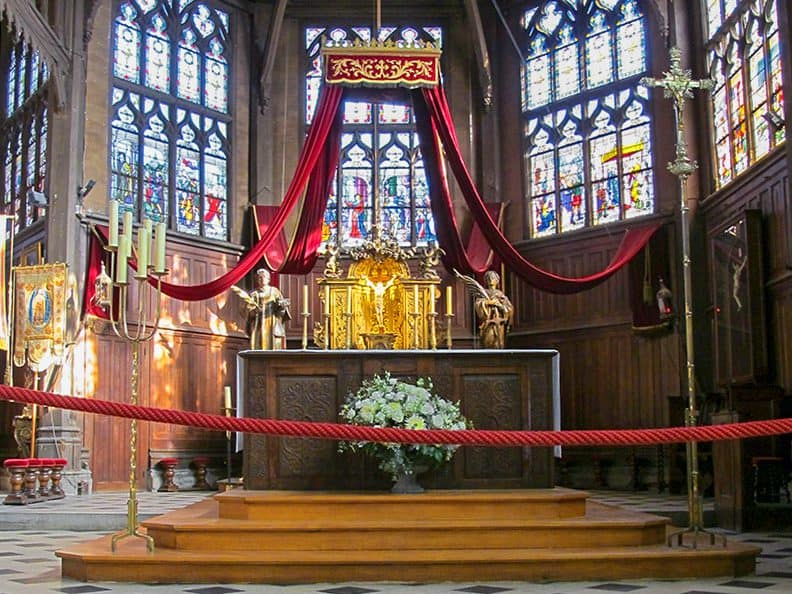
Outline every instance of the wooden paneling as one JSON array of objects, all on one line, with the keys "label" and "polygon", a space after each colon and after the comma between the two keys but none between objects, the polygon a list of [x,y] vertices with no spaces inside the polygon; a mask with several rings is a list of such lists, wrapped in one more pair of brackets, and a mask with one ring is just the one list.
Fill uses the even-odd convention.
[{"label": "wooden paneling", "polygon": [[[356,390],[365,378],[387,370],[394,376],[412,379],[422,376],[431,377],[437,393],[461,402],[462,411],[476,428],[538,430],[552,428],[552,352],[544,351],[439,351],[379,351],[375,352],[319,351],[296,353],[281,351],[246,352],[240,355],[243,363],[245,416],[252,418],[278,418],[308,421],[337,422],[339,410],[348,393]],[[375,470],[376,461],[362,457],[338,454],[335,443],[329,441],[266,437],[249,433],[245,436],[244,459],[245,487],[253,489],[363,489],[384,488],[387,478]],[[456,454],[453,463],[427,475],[423,484],[436,488],[496,488],[545,487],[554,485],[551,448],[515,448],[492,450],[485,448],[463,448]]]}]

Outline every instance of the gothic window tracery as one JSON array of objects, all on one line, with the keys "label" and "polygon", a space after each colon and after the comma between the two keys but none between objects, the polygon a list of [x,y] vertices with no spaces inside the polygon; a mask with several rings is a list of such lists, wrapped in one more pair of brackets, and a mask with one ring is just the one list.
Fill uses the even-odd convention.
[{"label": "gothic window tracery", "polygon": [[637,83],[647,72],[647,23],[638,0],[551,0],[525,10],[522,20],[525,62],[521,69],[522,105],[524,124],[528,225],[531,238],[544,237],[646,215],[655,212],[652,133],[652,117],[648,90]]},{"label": "gothic window tracery", "polygon": [[167,222],[171,230],[218,240],[228,239],[228,194],[230,105],[229,101],[230,49],[229,14],[220,3],[207,0],[122,0],[116,3],[112,34],[111,155],[111,197],[120,201],[122,210],[132,210],[136,215]]},{"label": "gothic window tracery", "polygon": [[785,140],[784,105],[777,5],[776,0],[705,0],[705,32],[708,68],[715,83],[712,99],[715,168],[714,173],[716,187],[721,188]]},{"label": "gothic window tracery", "polygon": [[[411,107],[393,104],[346,101],[343,106],[344,117],[339,164],[328,201],[323,224],[322,241],[350,247],[361,244],[368,238],[378,209],[382,229],[404,245],[426,245],[437,239],[430,204],[427,180]],[[305,32],[305,48],[307,56],[305,87],[305,123],[310,125],[315,111],[323,73],[320,53],[322,36],[326,36],[336,41],[371,41],[371,27],[306,27]],[[382,27],[379,33],[379,41],[390,40],[397,44],[422,39],[442,45],[442,29],[438,27]]]},{"label": "gothic window tracery", "polygon": [[[46,64],[38,52],[22,40],[13,40],[8,46],[7,70],[1,87],[5,96],[2,106],[3,124],[0,128],[0,145],[4,154],[0,166],[2,170],[2,209],[5,214],[14,214],[17,231],[29,226],[45,214],[27,199],[29,190],[44,191],[47,173],[48,109],[47,94],[49,74]],[[0,26],[7,27],[5,22]]]}]

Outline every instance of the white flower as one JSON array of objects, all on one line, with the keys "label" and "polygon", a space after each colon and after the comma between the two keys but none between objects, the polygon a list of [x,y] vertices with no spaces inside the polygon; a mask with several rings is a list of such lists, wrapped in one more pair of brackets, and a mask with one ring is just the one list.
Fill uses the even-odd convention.
[{"label": "white flower", "polygon": [[[387,371],[382,377],[378,375],[364,381],[357,393],[349,393],[339,415],[349,423],[377,427],[396,427],[416,430],[435,429],[465,429],[468,425],[457,404],[446,400],[432,392],[433,386],[429,378],[420,378],[413,384],[393,378]],[[340,442],[339,450],[362,450],[380,458],[379,467],[385,472],[395,475],[419,465],[428,467],[450,460],[458,446],[362,442]]]}]

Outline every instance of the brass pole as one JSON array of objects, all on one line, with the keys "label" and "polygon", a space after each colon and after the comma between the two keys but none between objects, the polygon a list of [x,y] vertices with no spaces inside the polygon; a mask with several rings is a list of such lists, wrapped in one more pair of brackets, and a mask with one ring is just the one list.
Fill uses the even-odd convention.
[{"label": "brass pole", "polygon": [[[680,231],[682,238],[682,251],[686,360],[688,404],[685,416],[685,425],[692,428],[696,425],[698,413],[696,398],[692,300],[692,283],[690,245],[689,210],[686,195],[686,182],[698,166],[688,155],[685,136],[684,101],[693,97],[693,89],[711,90],[714,85],[712,79],[692,80],[690,71],[681,68],[681,51],[674,46],[670,50],[670,68],[662,79],[642,78],[640,83],[645,86],[663,88],[665,98],[672,98],[676,131],[675,148],[675,160],[669,163],[667,169],[679,179],[680,211]],[[704,533],[701,497],[699,482],[698,450],[697,442],[686,442],[688,514],[688,527],[668,537],[669,546],[676,535],[678,544],[682,545],[684,533],[693,533],[692,546],[697,547],[699,533]],[[714,544],[715,535],[709,532],[710,544]]]}]

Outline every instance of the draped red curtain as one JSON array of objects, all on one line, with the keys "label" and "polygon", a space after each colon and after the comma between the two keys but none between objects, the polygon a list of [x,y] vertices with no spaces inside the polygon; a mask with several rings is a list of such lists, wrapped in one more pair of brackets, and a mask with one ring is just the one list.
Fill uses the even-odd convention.
[{"label": "draped red curtain", "polygon": [[[274,272],[304,275],[313,268],[321,240],[322,222],[339,155],[343,112],[341,102],[345,96],[372,97],[399,102],[412,100],[430,191],[430,199],[440,245],[445,251],[443,261],[446,268],[480,275],[492,265],[491,249],[511,271],[536,288],[553,293],[573,293],[589,289],[607,279],[635,256],[660,225],[656,223],[639,225],[627,230],[613,259],[605,269],[583,278],[568,278],[541,270],[523,257],[502,233],[496,220],[497,209],[482,200],[462,158],[444,92],[441,86],[406,91],[401,89],[350,89],[331,84],[322,88],[314,118],[301,152],[294,175],[281,204],[272,214],[258,241],[233,269],[210,282],[198,285],[178,285],[162,282],[162,292],[172,298],[188,301],[208,299],[226,291],[240,280],[264,257]],[[458,182],[474,222],[474,232],[481,235],[466,246],[461,237],[455,215],[445,170],[446,157]],[[284,225],[304,191],[305,196],[295,232],[286,255],[275,247],[282,237]],[[98,256],[91,252],[86,290],[92,292],[93,278],[98,271],[97,257],[101,259],[101,249]],[[489,249],[483,249],[482,237],[486,239]],[[155,284],[153,276],[148,282]]]},{"label": "draped red curtain", "polygon": [[446,252],[444,264],[467,272],[479,274],[483,271],[464,249],[455,220],[453,206],[444,173],[441,167],[443,150],[457,180],[472,216],[491,246],[509,270],[537,289],[558,294],[570,294],[589,289],[603,282],[631,260],[644,246],[660,225],[655,222],[636,226],[626,231],[613,258],[606,268],[594,274],[578,278],[565,277],[542,270],[526,260],[500,231],[481,198],[463,161],[444,92],[441,86],[414,90],[412,94],[423,157],[429,155],[432,162],[426,169],[430,174],[430,196],[439,238],[443,229],[440,244]]}]

